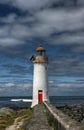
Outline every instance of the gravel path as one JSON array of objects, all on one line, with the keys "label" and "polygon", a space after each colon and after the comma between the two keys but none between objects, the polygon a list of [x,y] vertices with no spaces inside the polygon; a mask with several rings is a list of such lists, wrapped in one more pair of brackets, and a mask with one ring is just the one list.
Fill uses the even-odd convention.
[{"label": "gravel path", "polygon": [[46,115],[44,106],[42,105],[44,104],[40,104],[34,107],[34,115],[31,119],[26,121],[23,126],[24,130],[52,130],[48,123]]}]

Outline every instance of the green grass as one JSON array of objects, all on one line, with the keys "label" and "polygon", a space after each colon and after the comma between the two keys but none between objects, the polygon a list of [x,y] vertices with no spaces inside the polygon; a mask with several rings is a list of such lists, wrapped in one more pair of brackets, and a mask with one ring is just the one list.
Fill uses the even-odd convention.
[{"label": "green grass", "polygon": [[55,130],[55,126],[53,116],[51,115],[47,112],[46,113],[47,119],[49,124],[52,128],[52,130]]}]

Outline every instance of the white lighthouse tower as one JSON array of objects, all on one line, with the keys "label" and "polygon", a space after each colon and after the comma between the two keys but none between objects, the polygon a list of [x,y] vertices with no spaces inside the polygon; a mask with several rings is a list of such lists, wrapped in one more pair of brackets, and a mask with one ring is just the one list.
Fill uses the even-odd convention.
[{"label": "white lighthouse tower", "polygon": [[39,103],[40,102],[49,101],[48,94],[48,77],[47,72],[48,58],[45,53],[46,53],[46,51],[40,44],[40,46],[36,48],[36,54],[34,56],[33,55],[31,59],[34,66],[33,82],[33,98],[31,107],[32,107]]}]

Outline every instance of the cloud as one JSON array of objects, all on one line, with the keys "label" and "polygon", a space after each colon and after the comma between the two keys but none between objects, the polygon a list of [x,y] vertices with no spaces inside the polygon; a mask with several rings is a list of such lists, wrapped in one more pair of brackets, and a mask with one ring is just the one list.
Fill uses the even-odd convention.
[{"label": "cloud", "polygon": [[[0,17],[0,23],[4,25],[2,26],[0,26],[0,45],[6,47],[19,45],[24,44],[26,44],[26,41],[34,42],[35,38],[40,39],[41,39],[45,42],[52,45],[67,44],[67,45],[80,44],[78,45],[83,44],[84,38],[84,29],[83,31],[84,25],[84,21],[83,16],[84,12],[84,8],[80,7],[81,8],[57,8],[59,7],[54,8],[54,7],[50,5],[56,4],[61,5],[62,0],[51,0],[53,1],[47,0],[42,0],[44,1],[36,0],[30,0],[32,1],[26,0],[19,0],[11,1],[9,0],[5,1],[1,2],[0,3],[11,5],[8,7],[14,6],[23,10],[30,10],[33,12],[31,13],[27,12],[26,14],[21,16],[19,15],[15,12],[9,14],[3,17]],[[82,4],[84,3],[82,0],[80,1],[78,0],[78,5],[82,3]],[[67,5],[66,3],[70,4],[70,2],[63,1],[65,6]],[[32,11],[34,10],[40,10],[38,11]],[[46,7],[47,5],[47,9]]]},{"label": "cloud", "polygon": [[[9,41],[8,40],[9,44],[5,44],[4,46],[10,45],[15,43],[19,44],[21,41],[21,43],[25,43],[26,41],[24,40],[28,39],[41,38],[48,43],[57,44],[83,44],[84,39],[83,35],[84,35],[83,29],[84,23],[83,15],[84,13],[84,9],[77,10],[73,11],[68,11],[64,9],[44,9],[42,12],[40,9],[40,11],[36,13],[32,16],[26,16],[18,17],[14,14],[11,14],[1,19],[1,21],[7,25],[8,26],[1,27],[1,30],[3,30],[3,36],[7,34],[5,33],[8,33]],[[13,42],[13,40],[14,40],[16,41]],[[3,41],[2,38],[1,41]],[[3,44],[3,43],[4,42],[0,43]],[[8,39],[7,40],[4,41],[7,41]],[[1,35],[2,37],[2,34]],[[12,39],[12,42],[11,40]],[[10,43],[11,41],[11,44]]]},{"label": "cloud", "polygon": [[53,95],[58,96],[83,96],[84,94],[83,95],[84,89],[84,82],[71,82],[65,83],[67,82],[63,83],[60,83],[59,81],[59,83],[54,81],[54,82],[49,84],[49,94],[53,96]]},{"label": "cloud", "polygon": [[14,6],[21,9],[22,10],[27,10],[32,12],[33,11],[37,11],[44,8],[49,8],[50,7],[57,8],[55,7],[59,8],[62,7],[60,8],[64,7],[62,8],[67,7],[69,8],[70,7],[75,7],[76,6],[77,7],[84,6],[84,1],[82,0],[51,0],[53,1],[49,0],[41,0],[43,1],[39,0],[30,0],[32,1],[28,0],[23,0],[25,1],[21,0],[2,0],[4,1],[0,1],[1,4],[6,4]]},{"label": "cloud", "polygon": [[2,0],[4,1],[0,1],[1,4],[6,4],[19,8],[20,10],[27,11],[27,10],[31,12],[34,11],[38,11],[38,10],[43,8],[46,7],[50,6],[50,4],[51,4],[55,1],[53,0],[52,1],[52,2],[49,0],[41,0],[43,1],[39,0],[30,0],[32,1],[28,0],[23,0],[25,1],[21,0]]},{"label": "cloud", "polygon": [[[55,81],[51,82],[50,80],[49,85],[49,95],[56,96],[74,96],[72,95],[79,96],[77,95],[81,96],[83,95],[84,89],[84,83],[83,81],[71,82],[65,83],[67,82],[60,82],[62,83]],[[31,96],[32,94],[32,88],[33,90],[32,86],[32,82],[25,82],[15,83],[11,82],[8,82],[4,83],[0,83],[0,95],[3,96],[23,96],[21,95],[26,96]],[[79,91],[80,88],[80,93]]]},{"label": "cloud", "polygon": [[[41,0],[43,1],[37,0],[8,0],[2,0],[4,1],[0,1],[1,4],[10,5],[7,7],[11,8],[15,7],[21,11],[25,12],[25,15],[18,15],[16,11],[12,12],[9,13],[0,18],[0,51],[3,51],[11,56],[15,55],[17,56],[26,57],[30,55],[32,51],[29,49],[36,46],[34,45],[42,41],[49,46],[52,51],[54,58],[51,57],[49,65],[49,73],[50,75],[59,76],[63,75],[72,76],[84,76],[84,67],[83,69],[84,64],[84,60],[79,57],[73,57],[72,58],[73,53],[77,54],[78,53],[84,53],[84,47],[83,43],[84,39],[84,17],[83,19],[84,12],[84,8],[81,6],[84,6],[84,2],[83,0],[79,0],[77,1],[77,5],[75,8],[73,5],[74,1],[72,2],[69,0],[65,1],[59,0]],[[9,69],[11,74],[19,74],[17,75],[30,73],[26,66],[22,68],[21,66],[10,66]],[[60,46],[60,45],[64,45],[64,48],[58,49],[58,56],[57,58],[57,54],[56,49],[53,53],[53,49],[55,49]],[[68,58],[68,53],[72,55]],[[30,72],[31,70],[32,66],[30,64]],[[14,60],[13,58],[14,62],[17,62]],[[6,70],[6,65],[5,68]],[[53,70],[54,67],[54,72]]]},{"label": "cloud", "polygon": [[12,46],[15,45],[13,46],[20,44],[24,44],[24,41],[22,41],[18,39],[10,38],[11,37],[7,38],[1,38],[0,41],[0,45],[3,46]]},{"label": "cloud", "polygon": [[32,87],[31,89],[32,85],[32,84],[28,82],[29,83],[25,83],[21,82],[23,83],[19,83],[15,84],[17,83],[7,82],[9,83],[0,83],[0,95],[3,96],[23,96],[21,95],[26,96],[30,95],[28,96],[30,96],[32,92]]},{"label": "cloud", "polygon": [[17,0],[12,4],[14,5],[20,8],[20,9],[27,10],[37,10],[41,8],[46,6],[50,1],[51,0],[42,0],[44,1],[36,0],[30,0],[32,1],[28,0],[23,0],[25,1],[21,0]]},{"label": "cloud", "polygon": [[13,87],[14,85],[14,83],[8,83],[4,85],[7,87]]},{"label": "cloud", "polygon": [[[80,40],[80,43],[83,43],[83,35],[84,35],[81,31],[81,33],[78,33],[79,28],[81,30],[82,30],[84,25],[84,21],[83,17],[84,11],[83,9],[72,11],[68,11],[65,9],[46,9],[48,10],[41,11],[36,14],[38,20],[40,24],[37,23],[35,26],[35,28],[39,29],[39,30],[39,35],[41,32],[41,34],[46,34],[45,36],[46,42],[48,39],[48,44],[50,40],[50,44],[52,41],[52,44],[73,44],[77,42],[78,44]],[[42,31],[43,29],[44,33],[42,33]],[[38,33],[37,31],[38,31],[38,30],[35,30]],[[44,28],[44,29],[41,28],[45,27]],[[70,32],[72,33],[67,33]],[[60,35],[55,35],[58,34]]]},{"label": "cloud", "polygon": [[6,24],[4,23],[8,24],[7,23],[11,24],[9,23],[14,23],[17,18],[17,15],[14,13],[12,13],[8,15],[3,17],[0,17],[0,22]]},{"label": "cloud", "polygon": [[16,25],[12,26],[11,35],[12,37],[23,40],[25,43],[25,41],[27,38],[31,38],[31,29],[27,26],[18,24],[14,24]]}]

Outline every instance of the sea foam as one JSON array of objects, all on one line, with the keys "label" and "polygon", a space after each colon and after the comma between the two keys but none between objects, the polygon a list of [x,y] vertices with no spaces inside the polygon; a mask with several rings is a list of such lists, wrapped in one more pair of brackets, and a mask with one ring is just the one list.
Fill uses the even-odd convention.
[{"label": "sea foam", "polygon": [[20,101],[25,102],[32,102],[32,99],[12,99],[9,101],[16,102],[22,102]]}]

